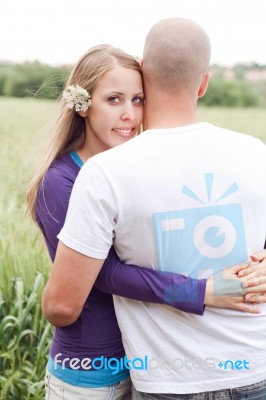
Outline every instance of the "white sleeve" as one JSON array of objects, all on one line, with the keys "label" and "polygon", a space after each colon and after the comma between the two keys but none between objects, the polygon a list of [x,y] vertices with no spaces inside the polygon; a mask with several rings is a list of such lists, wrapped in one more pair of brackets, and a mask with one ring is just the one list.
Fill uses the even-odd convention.
[{"label": "white sleeve", "polygon": [[116,200],[111,186],[101,169],[93,158],[85,163],[75,181],[71,195],[65,222],[63,227],[57,238],[65,244],[65,245],[85,255],[99,259],[105,259],[113,242],[114,229],[116,225],[117,214],[116,205]]}]

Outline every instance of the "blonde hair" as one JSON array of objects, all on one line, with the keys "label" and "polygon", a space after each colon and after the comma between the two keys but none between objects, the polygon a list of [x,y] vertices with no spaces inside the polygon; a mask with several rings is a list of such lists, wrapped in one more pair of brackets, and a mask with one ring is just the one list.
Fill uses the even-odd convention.
[{"label": "blonde hair", "polygon": [[[46,152],[29,184],[26,196],[28,207],[27,211],[35,221],[36,219],[35,208],[38,192],[47,171],[55,159],[72,150],[76,151],[81,148],[85,141],[85,124],[84,119],[76,112],[67,108],[64,101],[61,96],[60,103],[60,110],[52,129],[53,133],[48,144]],[[106,44],[102,44],[92,48],[82,56],[72,70],[66,83],[65,88],[70,85],[78,85],[87,90],[92,94],[94,86],[104,73],[118,65],[141,72],[140,65],[136,59],[122,50]]]}]

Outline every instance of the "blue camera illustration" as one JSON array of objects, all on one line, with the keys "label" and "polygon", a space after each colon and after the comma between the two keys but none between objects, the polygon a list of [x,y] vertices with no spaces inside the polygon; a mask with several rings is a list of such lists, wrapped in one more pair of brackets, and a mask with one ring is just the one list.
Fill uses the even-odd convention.
[{"label": "blue camera illustration", "polygon": [[157,260],[160,270],[176,272],[192,276],[198,278],[199,271],[210,270],[220,270],[224,268],[248,259],[243,217],[241,205],[237,203],[232,204],[218,205],[164,212],[157,213],[153,215],[153,225],[157,255]]}]

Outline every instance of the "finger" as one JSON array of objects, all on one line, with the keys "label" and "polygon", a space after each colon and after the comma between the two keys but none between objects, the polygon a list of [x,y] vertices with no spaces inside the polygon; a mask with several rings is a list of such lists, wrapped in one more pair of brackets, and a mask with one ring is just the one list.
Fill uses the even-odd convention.
[{"label": "finger", "polygon": [[264,282],[264,284],[248,287],[244,288],[245,294],[256,293],[265,292],[266,290],[266,285]]},{"label": "finger", "polygon": [[241,311],[253,314],[260,314],[260,310],[258,306],[248,303],[244,303],[240,305],[239,306],[239,311]]},{"label": "finger", "polygon": [[250,258],[254,261],[261,261],[266,258],[266,249],[264,249],[250,256]]},{"label": "finger", "polygon": [[266,268],[266,260],[264,257],[260,262],[259,260],[254,258],[254,265],[256,265],[261,268]]},{"label": "finger", "polygon": [[[255,280],[259,277],[264,275],[263,274],[261,275],[256,272],[254,272],[250,273],[250,274],[240,278],[241,282],[245,283],[249,283],[251,284],[246,286],[249,286],[256,285],[260,284]],[[244,285],[241,286],[244,287]]]},{"label": "finger", "polygon": [[242,277],[247,276],[251,274],[255,271],[255,265],[258,265],[256,264],[252,264],[248,263],[246,268],[244,269],[239,270],[238,274],[237,272],[238,277]]},{"label": "finger", "polygon": [[257,293],[251,293],[243,297],[246,302],[259,303],[266,303],[266,293],[264,292],[261,292]]},{"label": "finger", "polygon": [[231,270],[236,273],[241,270],[245,270],[246,269],[252,264],[252,260],[249,258],[244,264],[236,265],[228,269]]},{"label": "finger", "polygon": [[[250,279],[247,277],[241,278],[241,282],[242,282],[241,286],[242,288],[246,288],[250,287],[255,288],[256,286],[256,290],[254,291],[258,292],[258,287],[266,284],[266,278],[265,273],[258,270],[256,273],[250,275],[251,277]],[[255,276],[252,277],[252,275],[253,275]]]},{"label": "finger", "polygon": [[249,268],[252,264],[252,262],[250,259],[246,264],[236,265],[232,267],[224,269],[224,273],[227,274],[231,275],[233,274],[237,275],[241,272],[239,271],[244,271]]},{"label": "finger", "polygon": [[257,262],[261,261],[260,260],[260,258],[255,255],[251,255],[250,257],[252,261]]},{"label": "finger", "polygon": [[240,276],[240,272],[242,271],[239,272],[238,277],[241,278],[242,282],[245,282],[249,280],[258,276],[266,276],[266,264],[265,262],[265,266],[263,262],[262,263],[256,264],[252,264],[247,270],[243,271],[245,273]]}]

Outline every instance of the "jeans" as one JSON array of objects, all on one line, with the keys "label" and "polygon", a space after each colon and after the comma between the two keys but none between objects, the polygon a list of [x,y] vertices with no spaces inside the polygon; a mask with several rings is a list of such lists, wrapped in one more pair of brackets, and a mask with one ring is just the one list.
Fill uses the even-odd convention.
[{"label": "jeans", "polygon": [[74,386],[64,382],[60,380],[51,374],[47,370],[45,378],[45,400],[89,400],[87,399],[96,400],[131,400],[131,383],[130,379],[121,382],[107,387],[94,388]]},{"label": "jeans", "polygon": [[227,389],[210,392],[206,392],[189,394],[169,394],[165,393],[159,394],[155,393],[145,393],[139,392],[133,387],[133,393],[132,400],[266,400],[266,380],[260,382],[250,385],[241,387],[237,387],[233,389]]}]

